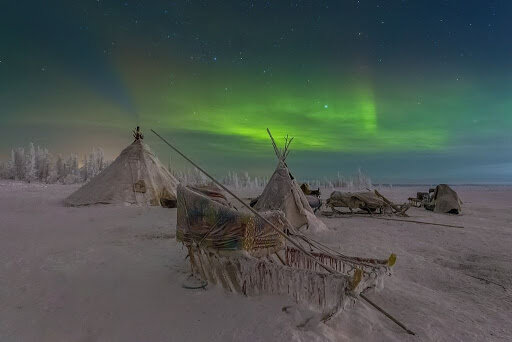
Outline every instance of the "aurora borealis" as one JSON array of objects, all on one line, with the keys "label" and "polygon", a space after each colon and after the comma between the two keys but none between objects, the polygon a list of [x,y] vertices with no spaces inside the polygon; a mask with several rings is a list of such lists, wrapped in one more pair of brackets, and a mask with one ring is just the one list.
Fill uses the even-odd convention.
[{"label": "aurora borealis", "polygon": [[219,173],[234,170],[267,175],[276,163],[265,130],[268,126],[278,140],[287,134],[295,137],[289,163],[301,177],[322,177],[363,168],[376,182],[512,182],[512,99],[512,46],[510,42],[512,3],[505,1],[172,1],[92,1],[10,1],[0,4],[0,114],[1,118],[0,159],[7,159],[11,148],[31,141],[62,153],[89,151],[92,146],[102,146],[112,158],[130,141],[130,129],[139,123],[146,132],[146,141],[166,161],[168,152],[148,131],[151,127],[171,138],[202,165]]}]

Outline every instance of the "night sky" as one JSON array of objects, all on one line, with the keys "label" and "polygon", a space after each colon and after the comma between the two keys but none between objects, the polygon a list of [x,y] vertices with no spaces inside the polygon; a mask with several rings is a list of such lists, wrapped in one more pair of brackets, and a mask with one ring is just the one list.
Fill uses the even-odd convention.
[{"label": "night sky", "polygon": [[[215,174],[234,170],[269,176],[277,162],[265,130],[268,126],[279,141],[287,134],[295,137],[288,163],[299,177],[317,178],[354,173],[359,166],[376,182],[411,183],[461,183],[512,182],[512,1],[363,0],[311,1],[103,1],[11,1],[0,3],[0,160],[9,158],[11,148],[32,141],[57,153],[84,152],[101,145],[112,159],[131,141],[130,130],[139,123],[145,132],[146,140],[166,164],[170,153],[148,130],[154,128]],[[175,154],[171,158],[180,166],[184,165]]]}]

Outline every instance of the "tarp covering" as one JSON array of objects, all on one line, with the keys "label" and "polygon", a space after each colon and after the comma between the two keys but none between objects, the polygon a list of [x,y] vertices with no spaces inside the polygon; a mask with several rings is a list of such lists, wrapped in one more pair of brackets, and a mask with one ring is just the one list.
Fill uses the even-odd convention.
[{"label": "tarp covering", "polygon": [[369,209],[371,210],[384,208],[388,206],[382,198],[378,196],[373,192],[370,191],[366,192],[347,192],[333,191],[327,203],[332,206],[347,207],[351,209]]},{"label": "tarp covering", "polygon": [[[189,246],[197,244],[202,248],[212,248],[216,250],[239,250],[254,251],[260,249],[273,249],[278,250],[284,248],[284,238],[263,220],[251,213],[238,211],[234,208],[225,205],[213,199],[221,197],[213,191],[206,192],[196,188],[179,185],[177,193],[177,240],[182,242]],[[284,232],[287,222],[282,212],[278,211],[267,211],[260,214]]]},{"label": "tarp covering", "polygon": [[141,140],[136,140],[121,152],[112,164],[66,199],[65,203],[72,206],[77,206],[97,204],[132,204],[144,206],[157,206],[176,207],[176,189],[178,182]]},{"label": "tarp covering", "polygon": [[310,229],[317,230],[322,230],[326,229],[325,225],[315,216],[304,194],[292,176],[284,161],[279,160],[277,167],[254,207],[257,211],[274,210],[279,210],[283,211],[287,219],[294,228],[299,228],[307,224]]},{"label": "tarp covering", "polygon": [[456,192],[446,184],[441,184],[436,187],[430,204],[424,207],[428,209],[438,213],[445,213],[460,214],[462,211],[461,206],[461,202]]}]

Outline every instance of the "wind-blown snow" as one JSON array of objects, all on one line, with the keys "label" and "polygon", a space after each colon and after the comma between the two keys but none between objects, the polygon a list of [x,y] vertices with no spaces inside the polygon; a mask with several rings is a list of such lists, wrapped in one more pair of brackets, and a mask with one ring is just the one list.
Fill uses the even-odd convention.
[{"label": "wind-blown snow", "polygon": [[[245,297],[211,287],[207,290],[186,290],[181,286],[188,273],[185,250],[174,239],[177,210],[157,207],[94,206],[81,208],[64,207],[62,202],[77,186],[31,184],[0,180],[0,341],[332,341],[512,341],[512,255],[510,251],[512,244],[512,187],[454,187],[463,201],[464,216],[449,216],[412,208],[408,212],[414,219],[465,226],[460,229],[356,217],[331,219],[321,218],[330,230],[314,234],[315,238],[349,255],[387,258],[392,251],[399,256],[391,277],[386,278],[384,289],[367,295],[418,334],[411,337],[362,300],[325,325],[314,319],[301,328],[297,328],[312,316],[307,309],[295,306],[288,298],[279,296]],[[396,188],[380,191],[397,203],[424,188]]]}]

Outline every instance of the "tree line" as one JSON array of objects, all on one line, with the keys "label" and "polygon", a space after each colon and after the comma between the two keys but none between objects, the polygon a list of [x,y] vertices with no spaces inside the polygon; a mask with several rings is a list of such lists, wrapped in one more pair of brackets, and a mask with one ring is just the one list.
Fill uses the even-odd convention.
[{"label": "tree line", "polygon": [[5,162],[0,162],[0,178],[31,182],[55,183],[70,184],[85,182],[89,180],[98,174],[108,166],[109,162],[105,160],[103,148],[94,148],[80,160],[77,154],[73,153],[64,158],[61,154],[54,155],[45,148],[30,143],[27,148],[23,147],[15,148],[11,150],[11,156],[9,160]]}]

